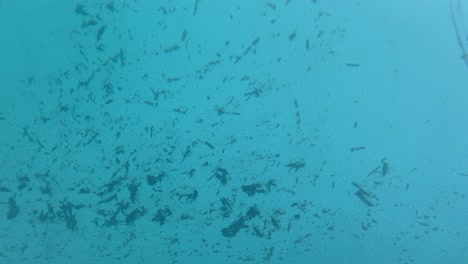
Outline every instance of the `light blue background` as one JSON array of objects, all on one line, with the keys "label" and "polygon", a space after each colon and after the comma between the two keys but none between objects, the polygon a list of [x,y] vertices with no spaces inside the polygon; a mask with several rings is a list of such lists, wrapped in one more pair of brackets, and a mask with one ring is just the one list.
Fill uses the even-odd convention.
[{"label": "light blue background", "polygon": [[[3,1],[0,6],[0,188],[0,263],[322,263],[464,263],[468,258],[468,207],[467,198],[468,170],[468,68],[461,59],[448,1],[269,1],[237,1],[200,0],[194,16],[194,1]],[[63,201],[75,204],[77,227],[72,231],[59,217],[42,223],[38,217],[50,205],[57,214]],[[228,226],[253,205],[259,208],[261,216],[252,220],[233,239],[222,236],[221,229]],[[119,212],[117,202],[130,203],[127,211],[118,213],[118,226],[104,227],[97,211]],[[272,179],[276,182],[270,193],[259,193],[250,197],[240,189],[242,185],[267,182]],[[376,206],[368,207],[354,195],[353,181],[379,198],[371,200]],[[220,197],[227,197],[234,201],[232,214],[227,219],[220,216]],[[151,221],[157,210],[167,206],[173,211],[164,225]],[[148,212],[132,224],[125,225],[125,214],[142,206]],[[209,180],[217,166],[229,171],[229,182],[224,186],[215,178]],[[145,175],[162,172],[168,176],[154,186],[148,186]],[[9,198],[15,199],[20,212],[15,218],[7,220]],[[118,180],[119,186],[103,198],[97,194],[112,180]],[[196,188],[199,198],[190,204],[176,195],[190,192]],[[367,175],[382,163],[382,159],[389,163],[390,173]],[[135,202],[129,199],[128,184],[140,184]],[[286,164],[304,160],[305,168],[290,172]],[[252,232],[254,225],[271,234],[271,238],[255,236]],[[81,4],[88,15],[76,14],[76,6]],[[255,89],[263,91],[258,97],[244,95]],[[29,179],[26,189],[17,188],[24,177]],[[272,229],[271,216],[279,222],[280,228]],[[103,25],[107,28],[98,41],[97,32]],[[178,44],[179,50],[166,53],[165,49]],[[116,201],[100,202],[115,193]],[[364,150],[351,152],[350,148],[363,146]],[[183,159],[187,147],[191,148],[191,155]],[[260,41],[243,54],[257,37]],[[183,173],[196,169],[193,178]],[[92,20],[98,24],[92,26],[81,26]],[[153,91],[163,91],[156,101]],[[192,219],[180,220],[182,214],[190,215]],[[79,193],[82,188],[90,189],[90,193]],[[128,161],[128,175],[122,169]],[[186,114],[177,113],[174,109],[186,110]],[[222,109],[227,113],[219,115],[216,109]],[[90,78],[89,85],[78,85]],[[467,21],[462,21],[463,36]],[[301,211],[294,203],[305,205]],[[211,150],[204,141],[215,146]]]}]

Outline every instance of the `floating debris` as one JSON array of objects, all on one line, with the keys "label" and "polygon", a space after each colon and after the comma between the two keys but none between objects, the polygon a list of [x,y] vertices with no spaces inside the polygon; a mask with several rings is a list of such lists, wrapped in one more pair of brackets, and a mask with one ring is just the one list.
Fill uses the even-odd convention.
[{"label": "floating debris", "polygon": [[378,201],[379,199],[372,193],[366,190],[359,184],[355,182],[352,182],[351,184],[358,189],[355,193],[356,196],[366,205],[370,207],[374,207],[374,203],[370,201],[372,200],[371,199]]},{"label": "floating debris", "polygon": [[19,212],[19,209],[13,196],[8,199],[8,206],[7,219],[10,220],[18,216]]},{"label": "floating debris", "polygon": [[467,50],[468,42],[466,38],[468,34],[468,33],[465,29],[464,15],[462,11],[462,5],[461,1],[457,0],[450,0],[450,4],[451,16],[457,38],[458,43],[460,48],[462,52],[462,54],[460,58],[464,61],[467,67],[468,67],[468,55]]},{"label": "floating debris", "polygon": [[300,169],[305,167],[306,163],[303,161],[294,161],[296,162],[292,162],[284,166],[289,168],[288,172],[289,172],[294,169],[295,173],[296,172]]}]

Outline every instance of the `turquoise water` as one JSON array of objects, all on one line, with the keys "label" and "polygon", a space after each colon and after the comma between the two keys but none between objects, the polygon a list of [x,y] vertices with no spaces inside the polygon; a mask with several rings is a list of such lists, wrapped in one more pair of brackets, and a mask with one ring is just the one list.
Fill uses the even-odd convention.
[{"label": "turquoise water", "polygon": [[453,1],[364,1],[226,1],[204,0],[178,1],[25,1],[1,0],[0,9],[0,263],[467,263],[468,255],[468,75],[465,55],[468,3]]}]

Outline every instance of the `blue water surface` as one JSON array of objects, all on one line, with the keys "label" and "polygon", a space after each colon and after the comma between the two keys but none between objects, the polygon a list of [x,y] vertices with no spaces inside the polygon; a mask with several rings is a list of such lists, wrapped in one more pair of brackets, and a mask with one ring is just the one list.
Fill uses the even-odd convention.
[{"label": "blue water surface", "polygon": [[0,263],[451,263],[468,263],[468,55],[468,20],[468,3],[462,0],[442,1],[309,0],[231,1],[207,0],[173,1],[167,0],[61,1],[0,0]]}]

